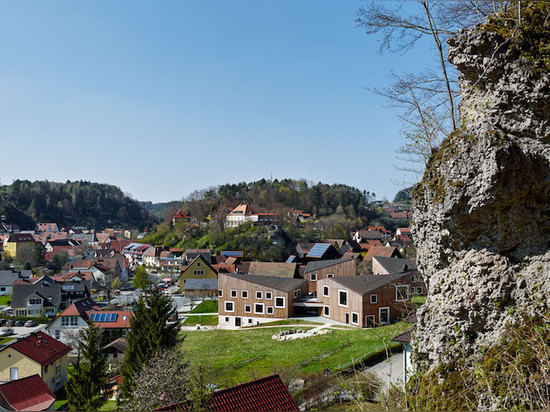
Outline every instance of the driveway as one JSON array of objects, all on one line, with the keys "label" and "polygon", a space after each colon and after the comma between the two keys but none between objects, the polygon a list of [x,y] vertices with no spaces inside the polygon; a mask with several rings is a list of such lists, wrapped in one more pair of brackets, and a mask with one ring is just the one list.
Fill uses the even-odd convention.
[{"label": "driveway", "polygon": [[368,372],[372,372],[381,380],[382,384],[381,392],[386,393],[392,386],[403,387],[403,353],[395,353],[387,359],[372,366],[366,369]]}]

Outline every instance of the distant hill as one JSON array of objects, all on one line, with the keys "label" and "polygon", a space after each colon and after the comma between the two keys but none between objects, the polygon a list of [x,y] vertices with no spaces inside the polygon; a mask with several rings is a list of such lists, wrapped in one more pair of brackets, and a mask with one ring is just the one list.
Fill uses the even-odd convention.
[{"label": "distant hill", "polygon": [[172,216],[181,207],[182,201],[174,201],[158,203],[154,203],[150,201],[142,201],[141,204],[144,207],[149,211],[152,216],[161,221],[165,219],[168,211]]},{"label": "distant hill", "polygon": [[122,227],[142,230],[152,221],[151,213],[137,201],[124,194],[117,186],[81,181],[59,183],[44,181],[15,180],[11,185],[0,186],[0,215],[5,215],[7,223],[16,223],[23,229],[32,229],[37,222],[55,222],[63,226],[80,225],[91,228]]}]

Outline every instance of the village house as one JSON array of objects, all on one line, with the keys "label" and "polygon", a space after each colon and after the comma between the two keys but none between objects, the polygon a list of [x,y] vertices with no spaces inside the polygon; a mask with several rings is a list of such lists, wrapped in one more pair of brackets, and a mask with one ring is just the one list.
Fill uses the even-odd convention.
[{"label": "village house", "polygon": [[30,279],[32,276],[32,271],[30,270],[16,271],[12,269],[10,270],[0,270],[0,296],[4,296],[11,295],[13,290],[13,285],[14,281],[20,280],[24,281]]},{"label": "village house", "polygon": [[134,267],[143,264],[143,254],[152,246],[149,244],[131,243],[124,247],[122,251],[123,256],[128,260],[130,267]]},{"label": "village house", "polygon": [[177,213],[173,216],[172,220],[172,224],[175,225],[179,222],[188,222],[190,221],[190,217],[186,214],[185,214],[180,208]]},{"label": "village house", "polygon": [[208,261],[200,254],[199,254],[185,266],[181,267],[181,272],[179,280],[180,287],[180,291],[183,293],[185,290],[185,284],[188,279],[218,279],[218,274]]},{"label": "village house", "polygon": [[405,259],[393,257],[381,256],[373,256],[372,267],[372,271],[374,275],[403,273],[409,271],[416,271],[417,269],[416,261],[413,259]]},{"label": "village house", "polygon": [[12,308],[14,316],[28,316],[32,317],[43,316],[54,316],[59,312],[61,304],[61,284],[49,280],[39,281],[35,283],[14,284],[12,296]]},{"label": "village house", "polygon": [[67,382],[68,353],[72,350],[70,347],[43,332],[39,331],[18,339],[14,343],[0,347],[0,380],[7,381],[12,381],[37,374],[41,377],[51,391],[55,392],[61,389]]},{"label": "village house", "polygon": [[38,374],[11,381],[0,385],[0,410],[13,411],[38,411],[55,410],[54,407],[56,397]]},{"label": "village house", "polygon": [[322,316],[341,322],[362,328],[388,324],[396,321],[410,309],[410,273],[405,273],[379,276],[369,275],[327,278],[319,281],[317,286],[319,291],[317,299],[322,307]]},{"label": "village house", "polygon": [[55,223],[37,223],[35,228],[37,232],[46,233],[56,233],[60,231],[58,225]]},{"label": "village house", "polygon": [[30,234],[24,233],[10,233],[7,238],[4,242],[3,247],[5,254],[15,259],[18,255],[25,254],[31,254],[36,244],[34,237]]},{"label": "village house", "polygon": [[261,225],[270,225],[278,223],[280,220],[280,215],[275,213],[256,213],[246,203],[242,203],[235,208],[226,216],[225,227],[228,228],[233,228],[249,222]]},{"label": "village house", "polygon": [[255,276],[239,274],[224,274],[220,273],[218,282],[219,292],[218,302],[219,318],[219,327],[228,329],[257,324],[280,319],[286,319],[294,315],[294,301],[308,292],[308,283],[305,279],[284,278],[261,276]]},{"label": "village house", "polygon": [[299,278],[301,277],[296,263],[274,262],[250,262],[246,274],[254,276],[267,276],[285,278]]},{"label": "village house", "polygon": [[72,303],[56,317],[54,321],[46,327],[46,331],[52,336],[66,344],[73,343],[81,330],[87,327],[87,323],[88,317],[86,312],[93,310],[102,310],[91,298],[86,298]]},{"label": "village house", "polygon": [[59,253],[64,252],[69,256],[75,256],[75,250],[80,244],[77,240],[71,239],[57,239],[53,240],[47,240],[45,244],[45,252],[46,250],[45,259],[50,262],[52,256]]},{"label": "village house", "polygon": [[[299,411],[299,409],[281,378],[277,375],[269,376],[226,388],[214,391],[204,409],[210,411],[247,411],[268,412]],[[193,411],[191,402],[186,401],[154,409],[154,411]]]},{"label": "village house", "polygon": [[152,246],[149,248],[143,253],[142,258],[143,264],[149,267],[157,268],[160,267],[160,258],[161,252],[165,251],[165,247],[156,247]]},{"label": "village house", "polygon": [[364,258],[365,261],[371,261],[375,256],[380,257],[397,258],[401,258],[400,252],[394,247],[376,246],[372,246],[368,251]]},{"label": "village house", "polygon": [[308,287],[309,293],[316,296],[318,292],[317,285],[319,280],[329,278],[336,276],[356,276],[356,263],[354,259],[336,259],[334,260],[329,260],[310,262],[306,266],[304,274],[304,279],[308,280],[309,284]]}]

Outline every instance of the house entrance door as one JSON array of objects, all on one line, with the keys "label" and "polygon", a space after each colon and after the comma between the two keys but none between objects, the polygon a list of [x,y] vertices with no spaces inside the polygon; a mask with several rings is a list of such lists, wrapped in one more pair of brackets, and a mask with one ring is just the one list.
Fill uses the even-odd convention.
[{"label": "house entrance door", "polygon": [[236,327],[240,327],[241,325],[241,319],[240,317],[236,317],[235,320],[235,325]]},{"label": "house entrance door", "polygon": [[380,325],[389,324],[390,320],[390,314],[389,307],[383,307],[379,309],[379,323],[382,324]]},{"label": "house entrance door", "polygon": [[348,324],[349,324],[349,313],[346,313],[345,318],[346,319],[345,323]]}]

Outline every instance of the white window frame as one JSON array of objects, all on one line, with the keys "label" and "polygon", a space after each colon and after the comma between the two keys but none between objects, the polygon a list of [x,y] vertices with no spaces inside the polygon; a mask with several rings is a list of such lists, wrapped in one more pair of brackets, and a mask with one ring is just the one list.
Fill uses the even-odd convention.
[{"label": "white window frame", "polygon": [[266,291],[265,294],[265,299],[268,300],[272,300],[273,295],[272,292],[273,291]]},{"label": "white window frame", "polygon": [[330,317],[330,306],[324,305],[323,308],[323,316],[328,317]]},{"label": "white window frame", "polygon": [[[359,323],[359,313],[355,312],[351,312],[351,324],[358,325]],[[353,320],[355,314],[357,320],[356,321],[355,323]]]},{"label": "white window frame", "polygon": [[267,306],[266,309],[266,314],[271,315],[275,314],[274,313],[274,307],[272,306]]},{"label": "white window frame", "polygon": [[[275,297],[274,304],[275,302],[275,308],[286,308],[286,298],[283,296],[278,296],[280,297]],[[277,304],[277,300],[279,299],[283,299],[283,305],[281,306]]]},{"label": "white window frame", "polygon": [[242,290],[241,293],[241,297],[244,299],[248,299],[248,290]]},{"label": "white window frame", "polygon": [[[347,308],[349,303],[349,294],[347,290],[338,289],[338,306],[345,307]],[[346,294],[346,303],[345,305],[340,303],[341,301],[341,294],[342,292]]]},{"label": "white window frame", "polygon": [[232,298],[236,298],[238,294],[238,291],[236,290],[230,290],[230,297]]},{"label": "white window frame", "polygon": [[[264,303],[254,303],[254,314],[264,314],[265,312],[265,307]],[[261,305],[262,309],[262,311],[260,312],[256,310],[256,309],[258,305]]]},{"label": "white window frame", "polygon": [[[400,302],[407,301],[410,299],[410,290],[409,285],[397,285],[395,286],[396,290],[396,299],[395,297],[396,302]],[[403,289],[401,288],[405,288],[407,292],[406,295],[407,297],[403,299],[399,299],[399,289]]]},{"label": "white window frame", "polygon": [[[244,312],[247,313],[251,313],[252,311],[252,305],[248,304],[246,305],[244,305]],[[248,311],[247,309],[248,306]]]},{"label": "white window frame", "polygon": [[[224,306],[224,310],[225,312],[229,312],[233,313],[235,310],[235,303],[232,301],[225,301]],[[231,304],[232,308],[233,309],[229,310],[227,308],[227,304]]]},{"label": "white window frame", "polygon": [[[323,285],[323,297],[329,297],[329,286],[327,285]],[[326,294],[325,292],[326,289]]]},{"label": "white window frame", "polygon": [[317,281],[317,274],[315,273],[311,273],[310,276],[310,281]]},{"label": "white window frame", "polygon": [[223,297],[223,289],[218,289],[218,297]]},{"label": "white window frame", "polygon": [[[380,307],[379,310],[379,324],[382,325],[389,324],[390,322],[391,317],[390,314],[390,307],[388,306],[384,307]],[[387,322],[382,322],[381,315],[382,310],[384,310],[387,309],[388,313]]]},{"label": "white window frame", "polygon": [[[378,303],[377,298],[377,294],[371,294],[370,297],[370,304],[374,304]],[[374,296],[374,300],[373,302],[373,298]]]},{"label": "white window frame", "polygon": [[255,299],[260,300],[258,299],[263,299],[263,292],[261,291],[256,291],[255,295]]},{"label": "white window frame", "polygon": [[296,289],[295,291],[294,289],[293,295],[295,299],[298,299],[300,296],[300,291],[301,293],[300,289]]},{"label": "white window frame", "polygon": [[333,278],[334,276],[334,274],[332,273],[328,273],[327,276],[327,278]]}]

